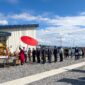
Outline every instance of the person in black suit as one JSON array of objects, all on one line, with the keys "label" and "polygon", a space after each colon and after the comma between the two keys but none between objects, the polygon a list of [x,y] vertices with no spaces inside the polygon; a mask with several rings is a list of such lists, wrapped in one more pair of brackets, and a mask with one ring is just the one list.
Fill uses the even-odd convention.
[{"label": "person in black suit", "polygon": [[48,62],[51,63],[52,61],[52,52],[48,47],[48,53],[47,51],[48,57]]},{"label": "person in black suit", "polygon": [[42,63],[45,64],[46,60],[46,55],[44,47],[42,50]]},{"label": "person in black suit", "polygon": [[36,50],[37,62],[38,63],[40,63],[40,49],[38,47]]},{"label": "person in black suit", "polygon": [[36,51],[33,47],[32,55],[33,59],[33,62],[36,62],[35,57],[36,59]]},{"label": "person in black suit", "polygon": [[60,48],[59,50],[60,58],[60,62],[64,61],[63,60],[63,48]]},{"label": "person in black suit", "polygon": [[53,50],[54,58],[54,62],[57,62],[57,55],[58,51],[56,47],[54,47],[54,52]]},{"label": "person in black suit", "polygon": [[76,46],[75,51],[75,60],[79,59],[79,50]]},{"label": "person in black suit", "polygon": [[66,47],[66,49],[64,49],[64,56],[65,58],[69,57],[69,51]]}]

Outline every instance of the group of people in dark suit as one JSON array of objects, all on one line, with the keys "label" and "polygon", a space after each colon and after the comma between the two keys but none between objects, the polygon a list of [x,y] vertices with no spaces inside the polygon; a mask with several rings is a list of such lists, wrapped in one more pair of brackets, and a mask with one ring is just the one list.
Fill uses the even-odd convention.
[{"label": "group of people in dark suit", "polygon": [[[83,58],[84,56],[84,52],[83,48],[80,48],[76,47],[71,49],[65,48],[64,51],[64,57],[67,58],[72,57],[70,58],[74,57],[76,61],[77,60],[81,57]],[[70,50],[70,51],[69,52],[69,50]]]},{"label": "group of people in dark suit", "polygon": [[[30,50],[29,48],[28,53],[28,57],[29,61],[34,62],[41,63],[45,64],[48,60],[49,63],[51,63],[53,58],[55,63],[56,61],[57,63],[58,58],[58,54],[59,52],[60,60],[61,61],[63,61],[63,54],[61,49],[57,49],[56,47],[53,49],[49,48],[45,48],[39,49],[41,48],[34,49],[33,47],[33,50]],[[54,59],[53,57],[54,55]]]},{"label": "group of people in dark suit", "polygon": [[[29,61],[27,62],[32,62],[35,63],[33,62],[41,63],[45,64],[46,62],[50,63],[59,61],[62,62],[64,58],[68,58],[70,56],[69,51],[69,49],[65,49],[60,47],[59,48],[55,46],[54,48],[49,48],[51,47],[45,48],[38,48],[34,49],[34,47],[31,51],[30,47],[27,52],[27,54],[24,50],[25,58],[25,62]],[[75,60],[79,59],[79,55],[80,57],[79,53],[79,49],[77,48],[75,48],[74,57],[75,55]],[[82,52],[83,54],[83,51]]]},{"label": "group of people in dark suit", "polygon": [[76,46],[75,51],[75,60],[78,60],[80,57],[81,55],[83,59],[84,56],[84,52],[83,49],[78,49]]},{"label": "group of people in dark suit", "polygon": [[[60,57],[60,62],[63,61],[63,49],[62,48],[56,48],[55,46],[53,51],[53,54],[54,54],[54,62],[57,62],[58,59],[58,56]],[[58,55],[59,54],[59,55]]]},{"label": "group of people in dark suit", "polygon": [[[34,47],[32,51],[29,47],[27,54],[28,54],[28,58],[29,62],[36,62],[37,61],[37,63],[40,63],[40,49],[36,48],[38,49],[34,49]],[[38,60],[36,60],[36,59],[37,59]]]}]

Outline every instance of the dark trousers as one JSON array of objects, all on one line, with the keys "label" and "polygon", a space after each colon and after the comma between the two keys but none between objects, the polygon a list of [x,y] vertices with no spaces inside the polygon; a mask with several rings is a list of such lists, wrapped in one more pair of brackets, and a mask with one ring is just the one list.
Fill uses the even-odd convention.
[{"label": "dark trousers", "polygon": [[75,55],[75,60],[79,59],[79,55]]},{"label": "dark trousers", "polygon": [[60,62],[63,61],[63,56],[61,52],[60,55]]},{"label": "dark trousers", "polygon": [[27,55],[25,55],[25,64],[27,61]]},{"label": "dark trousers", "polygon": [[40,57],[41,56],[37,55],[37,63],[40,63]]},{"label": "dark trousers", "polygon": [[49,54],[48,58],[48,62],[51,63],[51,56]]},{"label": "dark trousers", "polygon": [[57,54],[54,54],[54,62],[57,62]]},{"label": "dark trousers", "polygon": [[33,55],[33,62],[35,62],[35,55]]},{"label": "dark trousers", "polygon": [[42,62],[43,64],[47,61],[46,60],[45,56],[42,56]]}]

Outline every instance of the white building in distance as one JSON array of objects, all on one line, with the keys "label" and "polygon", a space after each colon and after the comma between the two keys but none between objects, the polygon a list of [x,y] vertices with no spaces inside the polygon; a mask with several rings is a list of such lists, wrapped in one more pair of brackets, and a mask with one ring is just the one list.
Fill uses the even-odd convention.
[{"label": "white building in distance", "polygon": [[21,36],[29,36],[35,39],[36,39],[36,28],[40,25],[36,24],[30,24],[26,25],[10,25],[0,26],[0,43],[3,43],[7,45],[7,47],[11,48],[11,52],[13,52],[17,50],[18,50],[19,46],[29,48],[34,48],[35,46],[34,47],[26,44],[21,41]]}]

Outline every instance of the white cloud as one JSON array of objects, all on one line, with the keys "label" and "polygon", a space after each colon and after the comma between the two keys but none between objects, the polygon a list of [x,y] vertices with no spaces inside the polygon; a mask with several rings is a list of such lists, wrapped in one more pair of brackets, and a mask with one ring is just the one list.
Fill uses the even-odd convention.
[{"label": "white cloud", "polygon": [[[56,16],[53,18],[44,17],[39,15],[37,16],[32,15],[28,13],[23,13],[19,14],[16,14],[11,16],[11,18],[16,19],[16,20],[19,19],[31,21],[33,20],[42,21],[46,23],[48,23],[48,25],[53,25],[51,27],[47,26],[49,27],[45,28],[45,31],[44,29],[38,30],[37,35],[39,37],[37,37],[40,42],[43,43],[49,44],[52,45],[61,45],[61,41],[65,46],[65,42],[67,46],[68,44],[69,46],[74,45],[74,41],[76,46],[76,44],[78,44],[82,43],[82,41],[85,42],[84,33],[85,35],[85,28],[81,29],[81,27],[78,27],[78,25],[83,26],[85,26],[85,17],[84,15],[76,16],[69,16],[63,17],[57,16],[56,18]],[[61,40],[62,37],[62,42]],[[81,41],[80,40],[81,37]]]},{"label": "white cloud", "polygon": [[51,19],[47,22],[50,23],[54,25],[59,25],[68,26],[77,25],[81,25],[85,26],[85,16],[67,16],[69,17],[65,16],[67,17],[60,17],[52,19]]},{"label": "white cloud", "polygon": [[33,20],[38,21],[42,21],[50,25],[59,25],[66,26],[79,25],[85,26],[85,16],[84,15],[74,16],[69,16],[63,17],[55,15],[54,18],[42,17],[44,16],[38,15],[36,16],[26,12],[22,12],[24,13],[10,15],[9,18],[16,19],[16,20],[20,20],[33,21]]},{"label": "white cloud", "polygon": [[29,13],[23,12],[23,13],[11,15],[12,16],[7,16],[10,18],[18,20],[20,19],[21,20],[28,20],[29,21],[36,20],[39,21],[37,20],[42,21],[48,21],[49,19],[48,18],[44,18],[41,16],[40,15],[36,16],[32,15]]},{"label": "white cloud", "polygon": [[44,30],[38,30],[37,32],[38,36],[37,34],[37,39],[40,39],[38,40],[42,39],[43,43],[45,43],[51,45],[58,45],[58,46],[62,44],[63,46],[67,45],[65,46],[72,46],[76,45],[74,46],[79,45],[80,46],[84,45],[85,47],[84,41],[85,43],[85,28],[83,29],[79,28],[81,27],[71,26],[62,26],[58,27],[50,27]]},{"label": "white cloud", "polygon": [[85,15],[85,12],[81,12],[80,15]]},{"label": "white cloud", "polygon": [[0,20],[0,25],[8,25],[8,21],[6,20]]},{"label": "white cloud", "polygon": [[25,20],[23,19],[28,20],[36,20],[36,17],[31,15],[32,14],[26,13],[23,13],[19,14],[15,14],[11,16],[8,17],[10,17],[17,20],[18,19],[22,19]]},{"label": "white cloud", "polygon": [[[18,14],[6,15],[6,16],[2,14],[0,16],[1,18],[3,15],[3,19],[12,19],[16,20],[17,23],[17,20],[21,20],[32,21],[40,21],[42,25],[43,22],[48,25],[48,27],[44,27],[45,29],[38,30],[37,32],[37,36],[38,40],[42,43],[46,43],[52,45],[60,45],[62,43],[65,45],[70,45],[68,46],[75,45],[77,44],[82,46],[83,44],[85,47],[84,41],[85,43],[85,36],[84,38],[85,34],[85,28],[81,28],[81,26],[85,26],[85,16],[83,11],[80,15],[76,16],[66,16],[64,17],[55,15],[54,17],[48,17],[40,15],[33,15],[27,12],[25,12]],[[9,23],[5,21],[6,25],[7,24]],[[62,42],[61,40],[62,37]]]}]

